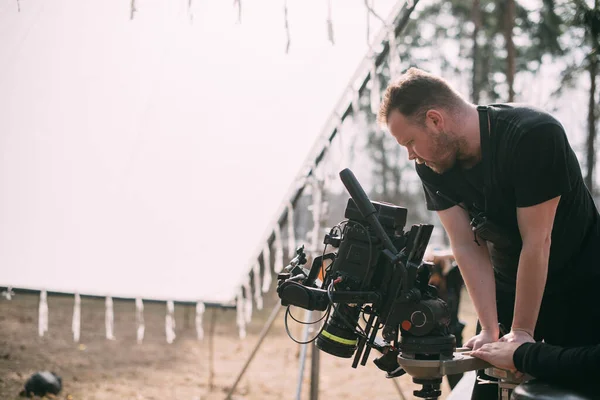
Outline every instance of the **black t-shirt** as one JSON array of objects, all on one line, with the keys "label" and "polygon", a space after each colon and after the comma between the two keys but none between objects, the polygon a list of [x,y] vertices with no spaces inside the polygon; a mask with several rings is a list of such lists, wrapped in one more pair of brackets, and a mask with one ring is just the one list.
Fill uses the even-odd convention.
[{"label": "black t-shirt", "polygon": [[600,244],[598,213],[592,198],[584,183],[577,158],[569,144],[563,127],[554,117],[539,109],[519,104],[493,104],[489,109],[491,146],[491,186],[489,190],[487,211],[483,192],[485,159],[469,170],[462,169],[458,164],[443,174],[438,174],[423,164],[417,164],[416,169],[422,181],[428,209],[437,211],[447,209],[459,202],[474,213],[485,211],[489,219],[499,226],[510,240],[510,244],[501,248],[493,243],[487,242],[499,289],[514,291],[519,258],[522,244],[517,221],[517,207],[527,207],[542,203],[560,195],[552,232],[548,279],[545,293],[557,291],[570,286],[576,272],[580,272],[589,267],[589,262],[579,262],[577,257],[585,247],[594,247]]}]

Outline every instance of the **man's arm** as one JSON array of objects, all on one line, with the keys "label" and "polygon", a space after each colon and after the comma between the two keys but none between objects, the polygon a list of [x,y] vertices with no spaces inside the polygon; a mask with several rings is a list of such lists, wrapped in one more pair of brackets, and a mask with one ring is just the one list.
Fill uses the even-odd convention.
[{"label": "man's arm", "polygon": [[521,345],[514,353],[513,358],[514,364],[517,370],[527,373],[534,377],[551,381],[576,383],[591,383],[600,376],[600,345],[596,345],[584,347],[564,348],[543,343],[526,343]]},{"label": "man's arm", "polygon": [[468,213],[457,205],[448,209],[438,212],[441,221],[449,236],[453,253],[464,279],[469,294],[473,301],[482,329],[490,333],[493,341],[498,339],[499,331],[496,304],[495,277],[487,248],[484,242],[479,246],[474,241],[474,235],[470,225]]},{"label": "man's arm", "polygon": [[514,371],[519,371],[540,379],[552,382],[564,382],[574,384],[590,384],[600,376],[600,345],[595,345],[584,347],[565,348],[541,342],[535,343],[507,343],[497,342],[484,345],[480,349],[470,352],[472,356],[480,358],[499,368]]},{"label": "man's arm", "polygon": [[517,208],[517,220],[523,244],[520,256],[517,275],[515,306],[512,328],[513,331],[526,331],[532,338],[538,316],[547,278],[552,229],[557,207],[561,196],[552,199],[531,207]]}]

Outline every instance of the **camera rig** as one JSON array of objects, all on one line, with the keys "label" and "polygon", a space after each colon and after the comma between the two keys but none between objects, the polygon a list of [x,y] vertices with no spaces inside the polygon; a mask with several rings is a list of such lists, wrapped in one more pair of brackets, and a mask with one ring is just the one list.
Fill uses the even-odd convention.
[{"label": "camera rig", "polygon": [[[339,357],[354,358],[352,366],[365,365],[372,348],[383,354],[373,362],[391,378],[403,375],[406,371],[399,363],[399,356],[408,360],[437,360],[452,359],[456,346],[456,339],[449,331],[450,314],[447,306],[437,295],[437,289],[429,284],[429,265],[422,261],[434,226],[427,224],[413,225],[409,231],[404,231],[408,209],[390,204],[370,201],[351,171],[346,169],[340,172],[340,177],[350,195],[345,212],[346,221],[332,229],[324,238],[325,249],[330,246],[338,250],[314,258],[310,270],[303,268],[307,261],[303,247],[298,248],[296,256],[284,272],[278,276],[278,293],[283,306],[293,305],[304,309],[325,311],[327,320],[316,338],[316,346],[323,351]],[[423,385],[423,389],[415,392],[415,397],[436,398],[440,395],[441,376],[413,377],[414,381]],[[358,323],[362,312],[364,323]],[[381,329],[381,339],[376,335]]]},{"label": "camera rig", "polygon": [[[404,231],[407,219],[407,209],[386,203],[370,201],[351,170],[347,169],[340,172],[340,177],[350,196],[345,211],[346,220],[333,228],[324,237],[325,248],[322,255],[314,258],[310,270],[303,266],[308,262],[303,246],[296,249],[296,255],[282,273],[278,275],[278,294],[284,306],[294,306],[313,311],[324,311],[325,322],[314,339],[319,349],[335,356],[347,358],[354,357],[352,366],[365,365],[372,349],[379,351],[382,355],[373,362],[391,379],[407,373],[423,388],[413,391],[416,398],[437,399],[441,394],[440,386],[443,376],[478,369],[489,368],[485,371],[495,376],[490,364],[461,353],[466,349],[456,349],[456,338],[449,332],[450,313],[446,303],[438,297],[436,287],[429,285],[431,264],[422,260],[433,229],[433,224],[415,224],[408,231]],[[499,391],[517,386],[510,379],[499,387]],[[327,254],[328,245],[337,250]],[[500,371],[498,377],[505,378],[504,371]]]}]

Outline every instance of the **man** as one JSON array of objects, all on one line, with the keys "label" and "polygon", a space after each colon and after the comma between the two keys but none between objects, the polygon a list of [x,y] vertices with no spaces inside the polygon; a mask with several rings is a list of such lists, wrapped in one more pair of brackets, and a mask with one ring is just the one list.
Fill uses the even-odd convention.
[{"label": "man", "polygon": [[[477,350],[485,344],[497,341],[521,343],[543,340],[551,345],[580,346],[600,343],[600,335],[595,326],[600,313],[594,290],[600,271],[593,253],[600,243],[599,216],[591,196],[584,184],[577,159],[569,144],[562,125],[550,115],[536,108],[515,104],[498,104],[480,108],[465,101],[445,80],[412,67],[386,89],[380,108],[378,120],[387,127],[399,144],[407,148],[409,159],[416,161],[416,170],[423,184],[428,209],[436,211],[450,239],[452,249],[475,307],[479,321],[477,334],[464,345]],[[497,398],[495,385],[475,385],[472,399]],[[500,338],[499,323],[510,328],[510,332]]]}]

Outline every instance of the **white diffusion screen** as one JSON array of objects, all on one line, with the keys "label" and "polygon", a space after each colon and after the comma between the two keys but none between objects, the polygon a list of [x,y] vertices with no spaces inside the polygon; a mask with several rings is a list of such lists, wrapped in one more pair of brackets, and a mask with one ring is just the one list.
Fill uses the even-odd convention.
[{"label": "white diffusion screen", "polygon": [[[281,3],[257,2],[244,4],[243,24],[236,24],[236,12],[228,1],[195,1],[192,20],[185,1],[173,2],[158,0],[139,2],[132,21],[127,1],[28,0],[16,11],[16,1],[1,0],[0,21],[0,286],[7,286],[109,296],[182,300],[233,301],[242,276],[251,270],[274,216],[303,164],[326,119],[367,49],[364,1],[333,1],[332,28],[336,34],[334,47],[327,38],[327,9],[322,1],[289,1],[290,52],[285,54],[286,37]],[[376,1],[380,14],[386,17],[394,1]]]}]

